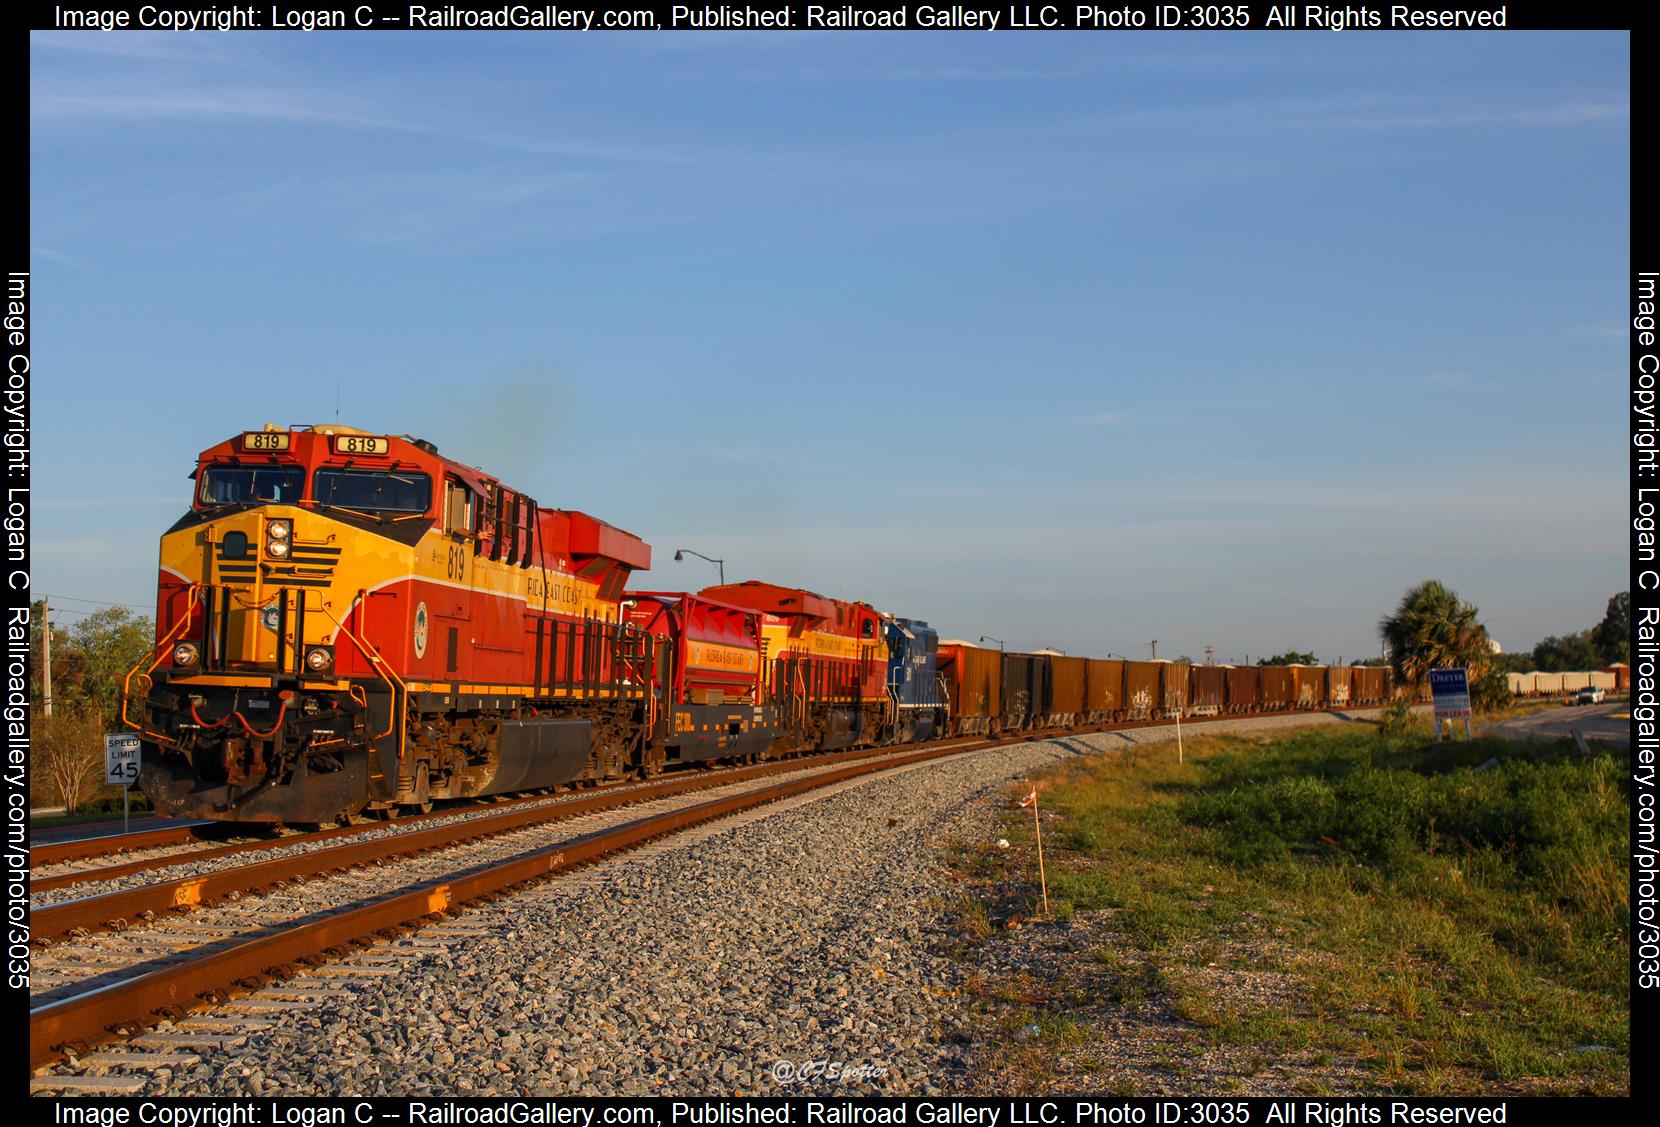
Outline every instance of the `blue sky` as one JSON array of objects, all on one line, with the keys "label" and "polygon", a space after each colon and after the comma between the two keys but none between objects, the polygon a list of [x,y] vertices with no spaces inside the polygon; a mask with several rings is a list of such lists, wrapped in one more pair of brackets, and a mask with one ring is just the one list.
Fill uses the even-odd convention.
[{"label": "blue sky", "polygon": [[1626,580],[1624,359],[1629,210],[1629,37],[1623,34],[1291,34],[35,34],[31,51],[31,243],[35,301],[35,592],[148,605],[159,533],[186,505],[194,453],[250,426],[332,420],[374,431],[417,434],[556,505],[584,509],[642,535],[658,552],[645,586],[695,587],[715,579],[708,564],[671,562],[677,546],[728,559],[727,576],[792,582],[937,623],[946,634],[1081,652],[1240,657],[1297,648],[1348,659],[1377,653],[1376,621],[1412,583],[1435,576],[1475,603],[1507,649],[1593,624]]}]

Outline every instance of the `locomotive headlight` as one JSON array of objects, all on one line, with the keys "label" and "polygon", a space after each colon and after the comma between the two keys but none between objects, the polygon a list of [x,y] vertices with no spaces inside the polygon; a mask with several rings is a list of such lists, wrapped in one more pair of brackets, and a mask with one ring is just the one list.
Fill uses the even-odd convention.
[{"label": "locomotive headlight", "polygon": [[199,651],[197,646],[190,642],[184,642],[175,646],[173,653],[173,661],[175,666],[182,667],[188,667],[196,665],[199,659]]},{"label": "locomotive headlight", "polygon": [[276,558],[284,558],[289,554],[292,529],[290,520],[277,519],[266,522],[266,550],[269,555]]},{"label": "locomotive headlight", "polygon": [[320,646],[309,649],[305,656],[305,664],[312,673],[323,673],[332,667],[333,659],[332,651],[327,647]]}]

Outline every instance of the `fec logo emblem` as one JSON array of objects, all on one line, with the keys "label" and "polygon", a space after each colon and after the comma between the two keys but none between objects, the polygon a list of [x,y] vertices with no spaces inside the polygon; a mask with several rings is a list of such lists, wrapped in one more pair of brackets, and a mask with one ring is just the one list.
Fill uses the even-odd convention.
[{"label": "fec logo emblem", "polygon": [[423,658],[427,647],[429,628],[427,605],[422,601],[417,606],[414,619],[413,638],[416,658]]}]

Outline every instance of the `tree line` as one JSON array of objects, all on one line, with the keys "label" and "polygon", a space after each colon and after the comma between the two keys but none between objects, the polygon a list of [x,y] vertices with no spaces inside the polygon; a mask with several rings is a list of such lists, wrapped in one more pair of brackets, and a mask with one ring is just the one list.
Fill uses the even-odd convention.
[{"label": "tree line", "polygon": [[1507,675],[1512,672],[1553,672],[1592,670],[1629,658],[1630,601],[1628,590],[1609,599],[1603,621],[1577,634],[1543,639],[1530,653],[1496,654],[1487,629],[1478,619],[1479,611],[1438,580],[1428,580],[1409,590],[1394,612],[1380,620],[1379,629],[1398,683],[1422,688],[1431,669],[1464,667],[1469,672],[1473,706],[1486,709],[1499,707],[1512,698]]},{"label": "tree line", "polygon": [[1528,652],[1501,655],[1499,662],[1506,672],[1561,672],[1599,669],[1615,663],[1629,663],[1630,629],[1630,591],[1622,591],[1609,599],[1604,616],[1595,626],[1576,632],[1542,639]]},{"label": "tree line", "polygon": [[[62,803],[71,813],[100,790],[103,771],[103,733],[119,729],[122,686],[127,672],[152,650],[155,629],[150,618],[119,606],[102,608],[67,626],[47,622],[45,601],[32,604],[30,648],[31,660],[31,729],[30,756],[36,803]],[[50,716],[47,712],[46,673],[46,626],[50,626]]]}]

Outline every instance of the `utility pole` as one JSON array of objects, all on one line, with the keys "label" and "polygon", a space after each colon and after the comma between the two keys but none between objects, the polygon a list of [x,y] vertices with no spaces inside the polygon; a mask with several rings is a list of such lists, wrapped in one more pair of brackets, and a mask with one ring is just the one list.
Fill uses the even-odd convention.
[{"label": "utility pole", "polygon": [[1214,645],[1207,645],[1205,648],[1205,664],[1212,667],[1215,663],[1215,649]]},{"label": "utility pole", "polygon": [[1156,649],[1157,645],[1157,639],[1153,639],[1151,642],[1151,660],[1157,660],[1157,653]]},{"label": "utility pole", "polygon": [[49,603],[47,597],[43,595],[41,620],[42,632],[43,694],[43,712],[46,717],[51,717],[53,705],[52,694],[50,641],[51,631],[49,616]]}]

